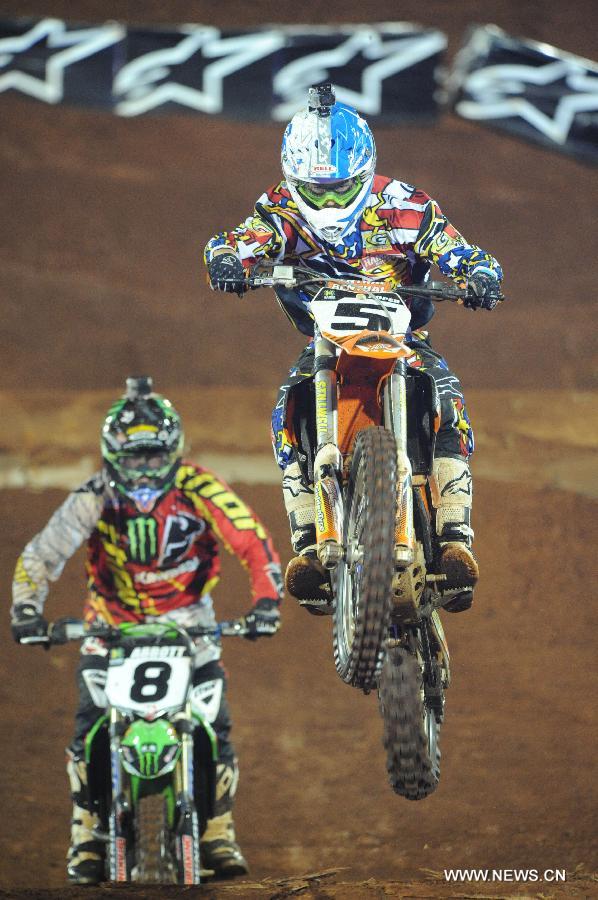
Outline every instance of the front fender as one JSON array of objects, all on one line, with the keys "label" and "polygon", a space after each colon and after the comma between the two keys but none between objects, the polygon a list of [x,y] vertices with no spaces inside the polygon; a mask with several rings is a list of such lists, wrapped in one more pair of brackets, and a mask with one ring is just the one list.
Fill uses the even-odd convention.
[{"label": "front fender", "polygon": [[133,721],[120,742],[123,768],[131,775],[145,779],[152,779],[157,778],[170,772],[174,769],[181,752],[181,741],[175,727],[166,719],[160,719],[150,722],[141,719]]}]

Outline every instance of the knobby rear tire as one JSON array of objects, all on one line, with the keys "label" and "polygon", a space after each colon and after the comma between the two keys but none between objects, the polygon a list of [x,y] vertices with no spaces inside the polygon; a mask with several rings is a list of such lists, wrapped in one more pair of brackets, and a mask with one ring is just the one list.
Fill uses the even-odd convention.
[{"label": "knobby rear tire", "polygon": [[346,560],[340,563],[334,576],[335,598],[333,629],[333,644],[335,664],[340,677],[347,683],[367,691],[373,687],[380,670],[384,656],[392,606],[392,583],[394,572],[394,558],[397,480],[397,457],[396,442],[392,433],[382,427],[372,427],[357,433],[345,499],[345,518],[343,532],[343,542],[346,548],[358,549],[362,560],[352,567]]},{"label": "knobby rear tire", "polygon": [[384,724],[383,743],[387,758],[387,769],[391,786],[396,793],[410,800],[424,799],[436,789],[440,775],[439,725],[433,711],[426,704],[424,699],[422,666],[416,654],[402,647],[388,649],[381,671],[378,689],[379,705]]}]

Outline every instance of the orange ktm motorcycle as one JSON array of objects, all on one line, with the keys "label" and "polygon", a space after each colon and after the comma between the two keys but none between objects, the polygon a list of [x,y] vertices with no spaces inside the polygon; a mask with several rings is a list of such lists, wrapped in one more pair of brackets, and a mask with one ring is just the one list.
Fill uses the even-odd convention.
[{"label": "orange ktm motorcycle", "polygon": [[333,599],[333,650],[337,670],[343,681],[368,693],[376,687],[384,726],[384,742],[391,785],[397,793],[415,801],[434,791],[439,777],[439,730],[444,714],[444,692],[450,681],[449,653],[438,610],[459,592],[443,590],[443,576],[434,571],[437,549],[429,480],[432,469],[436,433],[440,423],[440,405],[434,381],[428,374],[407,364],[414,351],[405,343],[411,316],[403,297],[462,300],[469,296],[468,291],[444,282],[391,289],[383,283],[320,276],[301,267],[258,265],[249,276],[249,287],[267,286],[299,290],[308,297],[315,335],[315,363],[307,389],[313,405],[312,436],[290,435],[299,444],[311,444],[313,457],[304,461],[306,480],[313,481],[318,558],[331,575]]}]

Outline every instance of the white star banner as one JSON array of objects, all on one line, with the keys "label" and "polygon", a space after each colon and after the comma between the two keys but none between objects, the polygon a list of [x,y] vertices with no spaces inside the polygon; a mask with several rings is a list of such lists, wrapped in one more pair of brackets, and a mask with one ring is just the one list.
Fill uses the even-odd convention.
[{"label": "white star banner", "polygon": [[443,33],[404,23],[387,23],[345,26],[270,26],[252,31],[223,31],[207,25],[182,25],[169,30],[129,27],[110,22],[102,25],[72,25],[54,17],[40,20],[0,21],[0,93],[16,93],[49,104],[71,103],[106,108],[125,118],[164,111],[227,115],[234,118],[285,121],[304,105],[307,88],[317,82],[333,81],[338,99],[354,106],[370,118],[391,122],[433,120],[438,113],[437,75],[447,41]]},{"label": "white star banner", "polygon": [[456,58],[448,83],[449,102],[456,113],[464,118],[489,125],[546,146],[569,153],[585,161],[598,162],[598,64],[545,44],[512,38],[494,25],[474,28]]}]

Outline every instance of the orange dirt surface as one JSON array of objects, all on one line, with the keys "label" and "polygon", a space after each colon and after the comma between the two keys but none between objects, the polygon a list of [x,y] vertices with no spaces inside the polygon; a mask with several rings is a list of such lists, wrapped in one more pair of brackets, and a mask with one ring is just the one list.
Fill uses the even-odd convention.
[{"label": "orange dirt surface", "polygon": [[[395,796],[387,785],[381,741],[381,725],[374,695],[366,696],[340,682],[332,664],[330,621],[311,618],[287,599],[282,631],[273,639],[253,645],[230,640],[224,648],[242,777],[236,815],[239,839],[252,865],[252,878],[281,878],[338,867],[339,882],[377,880],[403,883],[441,876],[444,868],[565,868],[570,873],[591,871],[596,865],[596,788],[592,773],[592,738],[597,724],[592,694],[594,615],[587,587],[588,559],[580,535],[591,548],[598,539],[594,502],[563,492],[538,491],[484,481],[477,489],[478,554],[483,575],[472,611],[444,618],[452,654],[453,682],[447,694],[447,717],[442,733],[442,777],[436,794],[416,804]],[[59,888],[63,881],[69,810],[62,748],[68,743],[75,700],[74,684],[75,648],[57,648],[49,653],[5,643],[1,659],[0,698],[5,732],[18,752],[7,754],[0,778],[7,816],[0,821],[3,853],[0,859],[0,885],[15,888]],[[1,572],[7,586],[14,560],[28,536],[47,517],[63,495],[58,492],[0,491],[0,517],[7,525],[1,549]],[[238,563],[227,558],[215,601],[221,617],[241,612],[247,607],[247,580]],[[81,559],[73,559],[51,594],[49,616],[78,613],[84,586]],[[238,487],[271,526],[277,546],[286,547],[287,527],[275,488]]]},{"label": "orange dirt surface", "polygon": [[[193,889],[129,887],[66,888],[63,880],[70,814],[63,751],[70,738],[75,699],[76,647],[49,652],[13,646],[5,622],[0,660],[0,710],[5,753],[0,773],[0,900],[227,898],[496,897],[598,897],[591,871],[597,868],[595,616],[592,576],[597,535],[593,394],[598,385],[596,342],[587,318],[596,283],[594,222],[598,185],[590,167],[446,114],[435,126],[376,129],[380,172],[417,184],[435,198],[465,236],[495,253],[505,268],[507,301],[491,315],[441,305],[433,322],[432,339],[462,379],[479,431],[474,525],[482,578],[471,612],[444,617],[454,670],[441,737],[442,773],[438,792],[419,804],[395,796],[387,784],[375,696],[366,697],[339,681],[332,660],[330,621],[312,618],[286,599],[283,629],[273,640],[224,646],[241,777],[236,813],[239,839],[251,865],[251,881]],[[0,95],[0,183],[4,214],[0,222],[0,410],[0,463],[14,456],[42,466],[97,453],[94,436],[102,411],[128,374],[150,371],[160,389],[176,387],[192,441],[221,453],[267,453],[268,403],[303,343],[265,291],[240,299],[213,294],[206,286],[200,252],[211,234],[245,219],[262,190],[278,180],[281,127],[181,115],[124,120],[101,112],[36,105],[13,94]],[[446,30],[452,55],[469,23],[494,21],[509,32],[595,56],[595,3],[525,2],[379,0],[376,4],[332,1],[325,5],[330,22],[409,20]],[[19,15],[54,15],[82,21],[204,22],[230,28],[275,22],[322,21],[322,3],[257,0],[253,3],[174,0],[166,5],[149,0],[135,13],[123,2],[20,0]],[[16,555],[64,497],[64,491],[0,490],[0,570],[6,603]],[[444,868],[566,870],[568,882],[444,883]],[[238,489],[268,524],[286,563],[289,535],[277,487],[239,484]],[[79,613],[85,584],[79,553],[50,594],[48,617]],[[227,560],[215,598],[221,617],[242,613],[249,603],[246,577],[234,560]]]}]

